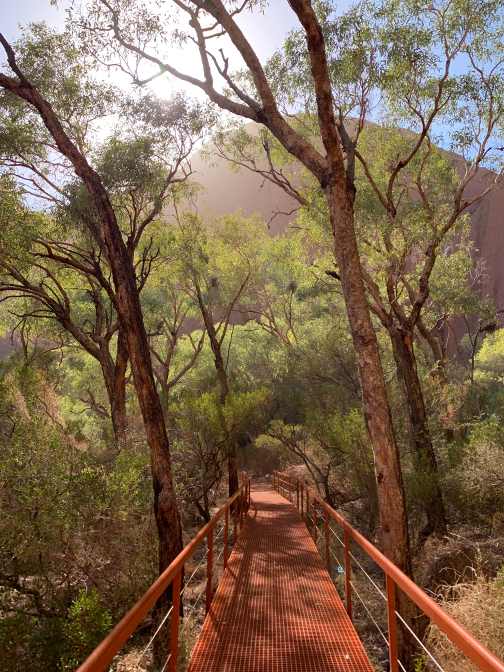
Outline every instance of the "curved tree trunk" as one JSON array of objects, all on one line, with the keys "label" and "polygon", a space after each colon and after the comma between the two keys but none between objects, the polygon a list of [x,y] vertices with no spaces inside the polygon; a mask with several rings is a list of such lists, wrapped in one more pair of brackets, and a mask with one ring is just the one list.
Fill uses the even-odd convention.
[{"label": "curved tree trunk", "polygon": [[[353,186],[346,183],[344,174],[333,177],[334,183],[325,188],[335,243],[334,250],[339,268],[346,308],[355,349],[362,394],[363,411],[367,429],[373,449],[380,515],[381,547],[384,554],[391,560],[408,576],[413,579],[404,488],[399,453],[396,442],[377,340],[369,312],[364,286],[354,227],[353,201],[355,192]],[[408,664],[413,660],[416,649],[414,641],[405,628],[399,626],[399,648],[401,659]],[[397,599],[399,611],[408,625],[414,630],[417,608],[402,591],[398,590]]]},{"label": "curved tree trunk", "polygon": [[134,265],[119,228],[113,207],[99,175],[91,166],[66,134],[57,115],[35,86],[26,80],[15,64],[13,51],[7,53],[12,68],[18,75],[19,81],[0,74],[0,86],[28,102],[36,109],[62,155],[71,162],[77,175],[87,188],[97,211],[97,221],[88,221],[88,227],[91,235],[111,268],[114,287],[113,300],[130,358],[133,376],[150,450],[153,483],[155,516],[159,537],[159,571],[163,571],[182,550],[182,534],[173,481],[171,458],[162,409],[154,379],[147,335],[144,324]]},{"label": "curved tree trunk", "polygon": [[404,383],[407,405],[405,410],[410,419],[412,430],[410,438],[414,469],[424,488],[424,501],[427,523],[422,532],[424,538],[434,533],[444,536],[447,532],[443,499],[437,476],[437,463],[428,426],[428,421],[421,386],[418,376],[417,367],[413,344],[412,334],[404,332],[393,325],[387,327],[392,343],[394,357],[398,373]]}]

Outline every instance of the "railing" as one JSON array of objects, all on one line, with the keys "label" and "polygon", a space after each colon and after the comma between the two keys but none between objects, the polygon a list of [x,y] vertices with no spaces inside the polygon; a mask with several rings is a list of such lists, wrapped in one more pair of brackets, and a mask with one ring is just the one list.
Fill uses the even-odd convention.
[{"label": "railing", "polygon": [[[324,510],[326,564],[329,572],[330,566],[330,533],[329,518],[334,519],[344,530],[344,540],[342,544],[344,550],[344,560],[345,588],[346,611],[352,619],[352,596],[350,539],[354,540],[381,568],[385,573],[385,595],[373,581],[375,587],[387,602],[388,639],[390,672],[398,672],[402,665],[398,659],[397,630],[397,617],[401,620],[405,627],[410,629],[395,607],[395,585],[399,586],[415,603],[462,652],[484,672],[504,672],[504,663],[491,652],[400,570],[300,479],[275,471],[273,475],[274,486],[278,493],[291,503],[293,499],[293,481],[295,481],[296,505],[309,528],[311,519],[313,523],[314,542],[317,543],[317,504]],[[312,496],[313,520],[310,516],[310,496]],[[423,646],[414,633],[410,631],[421,646]],[[431,660],[441,669],[436,660]]]},{"label": "railing", "polygon": [[212,599],[213,546],[215,525],[225,515],[224,534],[223,565],[226,569],[228,559],[229,525],[229,511],[235,501],[234,514],[233,541],[235,545],[238,537],[238,515],[240,532],[244,521],[244,516],[250,505],[250,479],[243,473],[243,481],[239,489],[219,510],[175,559],[111,632],[78,669],[77,672],[103,672],[123,645],[164,592],[173,584],[172,606],[148,644],[150,645],[166,620],[171,614],[170,642],[169,655],[164,667],[169,672],[175,672],[177,663],[181,594],[182,576],[185,565],[204,541],[208,538],[206,597],[206,614],[209,611]]}]

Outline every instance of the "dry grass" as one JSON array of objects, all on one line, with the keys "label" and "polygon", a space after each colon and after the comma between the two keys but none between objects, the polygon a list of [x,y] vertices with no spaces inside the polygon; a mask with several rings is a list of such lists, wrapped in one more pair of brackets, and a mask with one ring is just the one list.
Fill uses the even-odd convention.
[{"label": "dry grass", "polygon": [[[488,581],[482,575],[477,577],[476,583],[464,583],[450,588],[446,595],[440,597],[441,606],[499,658],[504,658],[504,574],[501,572],[496,580]],[[427,646],[441,666],[447,672],[477,672],[478,669],[436,626],[432,625],[427,638]]]}]

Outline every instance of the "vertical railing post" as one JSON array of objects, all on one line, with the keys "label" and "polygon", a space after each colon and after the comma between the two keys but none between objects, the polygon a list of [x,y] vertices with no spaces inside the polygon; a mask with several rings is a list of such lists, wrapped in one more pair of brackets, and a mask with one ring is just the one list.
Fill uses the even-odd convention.
[{"label": "vertical railing post", "polygon": [[388,628],[389,642],[389,652],[390,672],[399,672],[398,655],[397,626],[395,608],[395,584],[391,577],[386,573],[386,585],[387,607]]},{"label": "vertical railing post", "polygon": [[299,511],[299,481],[300,480],[296,479],[296,506],[298,509]]},{"label": "vertical railing post", "polygon": [[330,561],[329,538],[329,513],[327,509],[325,509],[325,535],[326,555],[326,559],[327,571],[330,572]]},{"label": "vertical railing post", "polygon": [[308,530],[310,529],[309,520],[309,509],[310,505],[309,498],[309,490],[307,485],[306,490],[306,523]]},{"label": "vertical railing post", "polygon": [[170,635],[170,654],[168,672],[175,672],[178,659],[178,644],[179,622],[181,591],[181,582],[182,568],[174,578],[172,586],[173,593],[172,598],[171,632]]},{"label": "vertical railing post", "polygon": [[238,498],[236,498],[233,503],[234,513],[234,520],[233,541],[233,546],[235,546],[237,541],[237,522],[238,502]]},{"label": "vertical railing post", "polygon": [[243,524],[243,494],[244,496],[243,488],[239,495],[240,505],[240,531],[241,531]]},{"label": "vertical railing post", "polygon": [[[246,485],[244,489],[242,486],[242,490],[240,496],[241,503],[240,514],[240,530],[242,529],[245,512],[246,500]],[[243,470],[242,475],[242,484],[246,482],[246,474]]]},{"label": "vertical railing post", "polygon": [[344,541],[345,563],[345,575],[346,597],[346,610],[348,615],[351,620],[352,618],[351,591],[350,560],[350,539],[348,531],[345,528],[344,535]]},{"label": "vertical railing post", "polygon": [[224,555],[223,566],[225,571],[227,566],[228,556],[228,544],[229,522],[229,508],[227,508],[225,512],[225,519],[224,542]]},{"label": "vertical railing post", "polygon": [[314,517],[313,515],[314,523],[314,542],[316,546],[317,540],[317,506],[315,496],[313,501]]},{"label": "vertical railing post", "polygon": [[300,489],[301,509],[301,516],[303,520],[304,512],[304,486],[302,482],[300,484]]},{"label": "vertical railing post", "polygon": [[207,566],[207,575],[206,598],[206,613],[208,614],[210,607],[212,599],[212,575],[213,553],[213,527],[208,534],[207,543],[208,543]]},{"label": "vertical railing post", "polygon": [[292,503],[292,495],[291,480],[291,476],[289,476],[289,502]]}]

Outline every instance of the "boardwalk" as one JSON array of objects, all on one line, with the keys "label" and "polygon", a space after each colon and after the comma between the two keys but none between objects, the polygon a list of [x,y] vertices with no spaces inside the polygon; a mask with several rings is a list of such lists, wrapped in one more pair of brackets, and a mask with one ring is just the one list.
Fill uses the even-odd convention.
[{"label": "boardwalk", "polygon": [[252,492],[252,505],[243,530],[215,596],[190,662],[187,672],[369,672],[373,670],[312,540],[296,508],[273,491],[260,490]]}]

